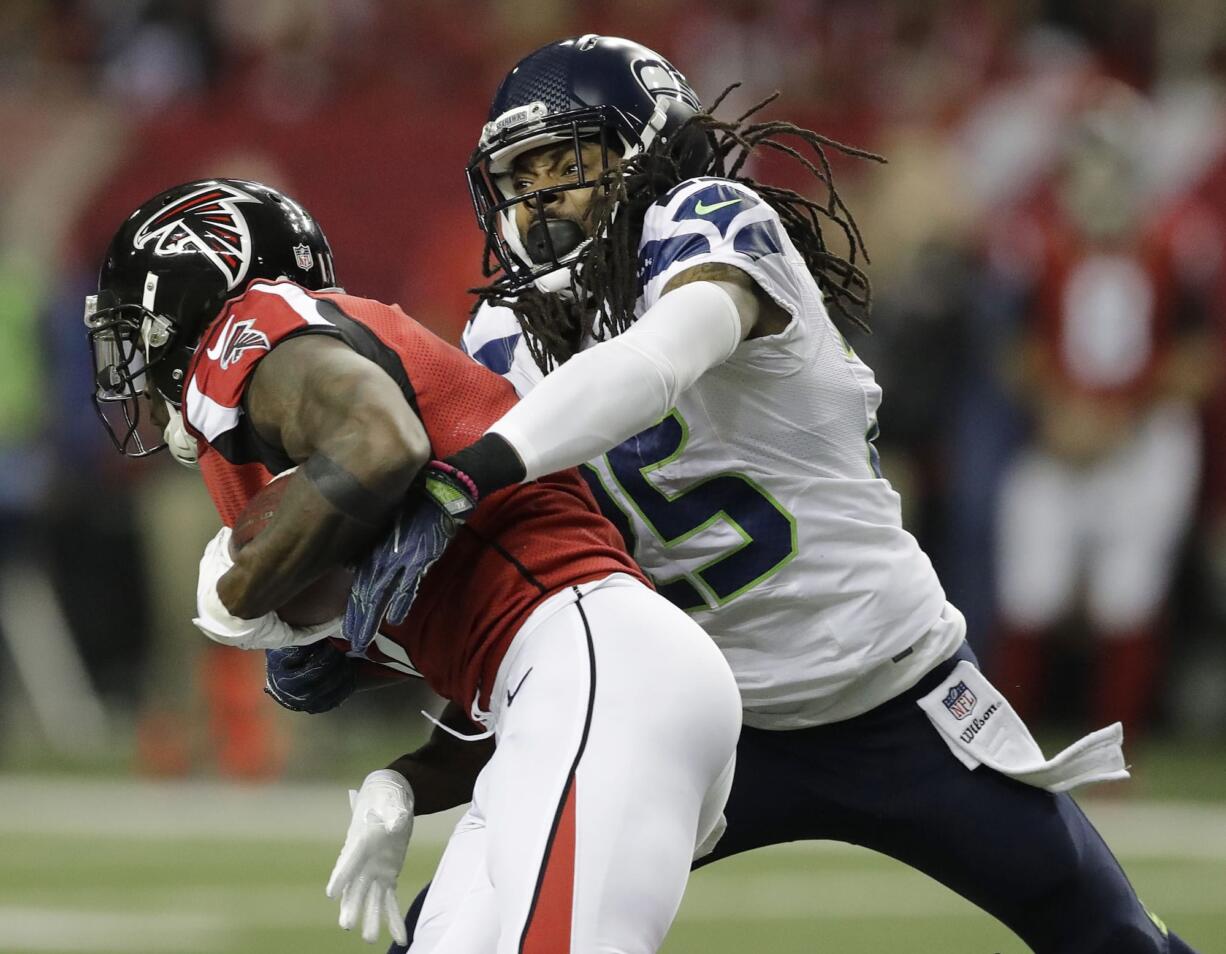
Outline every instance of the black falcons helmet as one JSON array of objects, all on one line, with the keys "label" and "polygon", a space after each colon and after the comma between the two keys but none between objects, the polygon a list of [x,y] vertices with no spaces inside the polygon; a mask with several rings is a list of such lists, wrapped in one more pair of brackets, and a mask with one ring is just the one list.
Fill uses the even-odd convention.
[{"label": "black falcons helmet", "polygon": [[[682,74],[659,54],[630,40],[589,34],[549,44],[528,55],[505,78],[495,94],[477,149],[469,161],[467,176],[478,221],[510,289],[521,288],[563,268],[585,240],[576,223],[539,217],[522,238],[515,223],[515,206],[526,201],[530,208],[540,209],[543,195],[592,186],[584,176],[579,144],[598,141],[602,148],[604,169],[608,168],[610,151],[626,160],[657,142],[667,143],[702,105]],[[574,142],[579,179],[573,184],[516,195],[509,181],[512,162],[520,154],[548,143]],[[703,174],[712,154],[706,136],[695,133],[694,142],[683,149],[683,178]],[[560,284],[557,280],[539,284],[547,291]]]},{"label": "black falcons helmet", "polygon": [[158,396],[179,408],[186,368],[203,332],[228,299],[240,295],[251,280],[287,278],[312,291],[335,285],[332,255],[327,240],[311,215],[294,200],[259,182],[211,178],[174,186],[146,202],[125,221],[110,243],[98,280],[98,294],[86,297],[85,322],[94,358],[96,410],[120,453],[142,458],[165,445],[147,443],[139,432],[141,395]]}]

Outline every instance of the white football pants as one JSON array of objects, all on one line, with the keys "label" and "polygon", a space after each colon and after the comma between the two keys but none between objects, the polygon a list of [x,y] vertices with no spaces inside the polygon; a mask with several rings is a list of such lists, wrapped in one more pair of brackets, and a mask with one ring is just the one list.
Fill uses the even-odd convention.
[{"label": "white football pants", "polygon": [[678,909],[695,849],[718,825],[731,783],[742,706],[731,672],[710,638],[687,615],[632,578],[619,574],[553,595],[534,612],[517,635],[499,670],[491,705],[498,749],[477,780],[473,803],[450,839],[419,919],[411,954],[650,954],[658,949]]},{"label": "white football pants", "polygon": [[1081,585],[1091,621],[1105,636],[1150,623],[1166,597],[1175,568],[1178,548],[1188,528],[1195,503],[1201,465],[1201,435],[1194,410],[1172,402],[1156,407],[1139,425],[1134,437],[1110,456],[1088,467],[1075,467],[1034,449],[1022,451],[1010,467],[1001,490],[998,515],[998,587],[1002,616],[1012,627],[1038,630],[1052,625],[1072,611]]}]

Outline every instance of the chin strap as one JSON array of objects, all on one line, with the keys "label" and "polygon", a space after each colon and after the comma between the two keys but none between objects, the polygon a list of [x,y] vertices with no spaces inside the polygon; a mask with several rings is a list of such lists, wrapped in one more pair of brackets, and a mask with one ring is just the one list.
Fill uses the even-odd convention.
[{"label": "chin strap", "polygon": [[448,726],[425,710],[420,710],[421,714],[429,721],[449,735],[463,742],[477,742],[493,737],[497,731],[493,728],[489,728],[479,733],[466,735]]},{"label": "chin strap", "polygon": [[167,409],[169,413],[169,421],[164,431],[164,438],[171,455],[177,462],[190,469],[199,469],[197,441],[185,430],[180,411],[167,402]]}]

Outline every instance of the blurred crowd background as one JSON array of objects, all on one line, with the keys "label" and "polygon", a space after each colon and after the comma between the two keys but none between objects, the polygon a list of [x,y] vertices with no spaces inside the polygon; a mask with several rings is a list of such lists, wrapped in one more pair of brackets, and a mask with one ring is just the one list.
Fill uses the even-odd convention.
[{"label": "blurred crowd background", "polygon": [[[450,341],[458,340],[480,272],[481,241],[462,174],[498,80],[522,55],[552,38],[589,32],[630,36],[671,58],[707,102],[737,81],[720,114],[734,117],[779,89],[764,112],[887,156],[888,165],[835,158],[835,176],[872,253],[873,335],[848,333],[885,388],[880,444],[886,474],[904,496],[907,522],[931,555],[984,663],[1034,723],[1087,727],[1122,718],[1132,737],[1226,739],[1226,22],[1220,0],[604,0],[4,0],[0,21],[0,768],[113,757],[146,773],[262,777],[319,770],[299,725],[262,696],[262,658],[206,645],[190,624],[197,557],[218,522],[196,477],[164,458],[135,463],[118,457],[95,419],[81,310],[110,234],[139,202],[173,183],[213,174],[264,180],[301,200],[326,228],[342,285],[359,294],[396,303]],[[342,709],[345,727],[420,725],[416,704],[372,698]],[[753,176],[815,193],[816,183],[778,156],[758,162]]]}]

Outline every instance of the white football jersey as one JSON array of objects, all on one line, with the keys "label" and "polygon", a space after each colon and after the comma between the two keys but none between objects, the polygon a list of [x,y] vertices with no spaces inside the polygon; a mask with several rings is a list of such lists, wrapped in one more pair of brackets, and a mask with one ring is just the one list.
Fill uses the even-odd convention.
[{"label": "white football jersey", "polygon": [[[873,442],[881,390],[826,314],[820,291],[774,210],[748,187],[727,180],[703,177],[681,184],[646,213],[639,253],[640,315],[656,302],[671,277],[696,265],[718,261],[745,271],[793,317],[784,332],[742,342],[730,359],[704,374],[666,417],[584,468],[603,509],[622,529],[638,562],[670,600],[690,612],[722,649],[739,683],[748,725],[774,729],[798,728],[851,718],[891,698],[955,651],[965,636],[965,622],[948,602],[928,558],[901,524],[900,498],[881,475]],[[463,346],[472,357],[508,378],[522,396],[541,378],[510,309],[482,307],[464,331]]]}]

